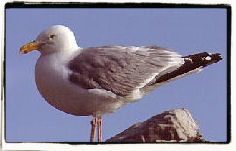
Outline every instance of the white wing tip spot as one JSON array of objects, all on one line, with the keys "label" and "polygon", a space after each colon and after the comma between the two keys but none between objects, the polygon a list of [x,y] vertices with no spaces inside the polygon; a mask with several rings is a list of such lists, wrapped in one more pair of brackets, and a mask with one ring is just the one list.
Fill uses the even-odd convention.
[{"label": "white wing tip spot", "polygon": [[204,59],[207,60],[211,60],[211,58],[212,57],[208,56]]},{"label": "white wing tip spot", "polygon": [[190,58],[186,58],[184,59],[192,62],[192,59]]}]

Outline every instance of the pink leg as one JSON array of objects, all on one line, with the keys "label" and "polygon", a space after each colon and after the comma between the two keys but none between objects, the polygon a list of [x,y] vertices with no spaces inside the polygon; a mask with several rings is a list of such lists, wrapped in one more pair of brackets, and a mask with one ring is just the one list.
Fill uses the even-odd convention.
[{"label": "pink leg", "polygon": [[95,140],[96,126],[97,121],[97,117],[95,116],[93,116],[93,118],[91,122],[92,127],[91,132],[90,138],[90,142],[94,142]]},{"label": "pink leg", "polygon": [[99,115],[97,120],[97,124],[98,128],[97,126],[98,132],[98,142],[102,142],[102,117],[103,116]]}]

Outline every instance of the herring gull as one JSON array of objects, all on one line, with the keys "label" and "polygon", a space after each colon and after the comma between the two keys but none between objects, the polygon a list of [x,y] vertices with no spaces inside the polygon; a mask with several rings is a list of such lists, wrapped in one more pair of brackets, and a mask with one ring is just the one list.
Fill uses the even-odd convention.
[{"label": "herring gull", "polygon": [[81,48],[78,46],[73,33],[69,28],[61,25],[55,25],[43,30],[35,40],[21,47],[20,53],[25,54],[33,50],[39,50],[41,54],[36,64],[35,71],[35,81],[40,94],[44,97],[46,101],[57,109],[76,116],[94,116],[91,122],[92,126],[90,140],[91,142],[95,141],[95,132],[97,126],[98,134],[98,141],[102,142],[102,114],[111,113],[125,105],[137,101],[154,89],[159,86],[172,80],[180,78],[189,74],[198,72],[206,66],[217,62],[222,59],[220,53],[212,54],[205,52],[183,57],[174,51],[169,49],[157,46],[143,46],[139,47],[133,46],[128,46],[108,45],[99,47]]}]

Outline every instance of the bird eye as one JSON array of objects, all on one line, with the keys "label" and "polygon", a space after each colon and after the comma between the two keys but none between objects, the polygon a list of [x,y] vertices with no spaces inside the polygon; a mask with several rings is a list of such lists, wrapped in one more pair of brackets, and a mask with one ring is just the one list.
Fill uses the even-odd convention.
[{"label": "bird eye", "polygon": [[49,34],[49,39],[52,39],[56,37],[56,35],[55,34],[51,34],[50,36]]}]

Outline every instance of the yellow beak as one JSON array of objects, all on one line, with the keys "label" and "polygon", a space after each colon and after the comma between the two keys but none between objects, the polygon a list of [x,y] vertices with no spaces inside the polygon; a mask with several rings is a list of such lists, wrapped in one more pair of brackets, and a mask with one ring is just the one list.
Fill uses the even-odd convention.
[{"label": "yellow beak", "polygon": [[30,42],[24,45],[20,48],[20,54],[25,54],[32,51],[33,50],[40,50],[41,46],[41,44],[34,41],[32,42]]}]

